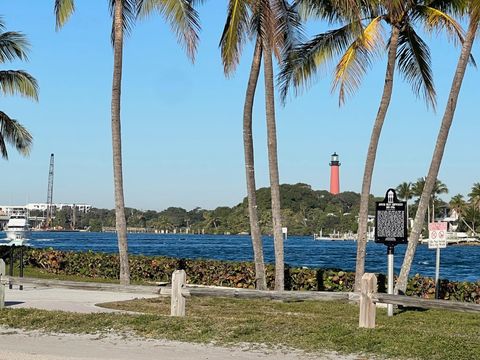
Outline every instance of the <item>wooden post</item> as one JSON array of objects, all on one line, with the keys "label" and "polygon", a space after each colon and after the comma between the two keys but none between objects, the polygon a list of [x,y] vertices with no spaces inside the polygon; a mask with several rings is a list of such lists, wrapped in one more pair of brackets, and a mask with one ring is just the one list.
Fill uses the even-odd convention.
[{"label": "wooden post", "polygon": [[375,304],[372,300],[372,296],[376,293],[377,289],[377,279],[375,275],[371,273],[365,273],[361,280],[360,308],[359,323],[359,327],[364,328],[375,328],[376,308]]},{"label": "wooden post", "polygon": [[5,263],[3,259],[0,259],[0,310],[3,309],[4,309],[5,303],[5,288],[4,277],[6,274],[6,268]]},{"label": "wooden post", "polygon": [[185,299],[182,293],[183,288],[185,287],[186,281],[186,274],[184,270],[176,270],[172,276],[172,282],[171,305],[171,316],[185,316]]}]

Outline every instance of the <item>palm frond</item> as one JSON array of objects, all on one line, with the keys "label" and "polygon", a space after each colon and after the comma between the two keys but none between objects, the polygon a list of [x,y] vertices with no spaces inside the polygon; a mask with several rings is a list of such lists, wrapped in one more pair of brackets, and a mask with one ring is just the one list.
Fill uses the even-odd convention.
[{"label": "palm frond", "polygon": [[0,92],[9,95],[19,94],[26,97],[33,98],[34,100],[38,100],[38,85],[36,80],[31,75],[24,71],[20,70],[15,71],[13,70],[6,70],[4,71],[0,71]]},{"label": "palm frond", "polygon": [[451,41],[457,42],[459,40],[463,42],[464,32],[460,24],[454,19],[446,13],[438,9],[428,6],[419,5],[415,7],[414,18],[416,20],[420,20],[423,25],[428,32],[436,32],[445,31]]},{"label": "palm frond", "polygon": [[[415,7],[414,20],[420,20],[428,32],[432,32],[434,31],[438,33],[442,31],[446,31],[448,37],[455,45],[459,42],[463,45],[464,37],[464,32],[460,24],[453,18],[444,12],[431,6],[419,5]],[[477,66],[473,55],[470,55],[470,62],[473,66]]]},{"label": "palm frond", "polygon": [[424,98],[427,104],[435,108],[436,104],[436,93],[433,82],[430,52],[427,45],[418,35],[411,26],[407,25],[400,31],[397,57],[399,70],[407,82],[411,83],[413,91],[416,95]]},{"label": "palm frond", "polygon": [[345,101],[346,97],[353,94],[359,87],[362,79],[368,68],[370,68],[374,57],[380,54],[385,47],[383,26],[381,25],[382,17],[377,17],[368,24],[360,35],[350,46],[342,57],[336,68],[335,74],[332,86],[332,90],[339,89],[339,104],[342,105]]},{"label": "palm frond", "polygon": [[24,60],[28,60],[27,53],[29,50],[30,45],[26,38],[22,33],[16,32],[5,32],[0,34],[0,62],[11,61],[17,59]]},{"label": "palm frond", "polygon": [[469,0],[435,0],[431,1],[427,1],[426,6],[433,8],[453,16],[460,16],[465,15],[467,8],[468,10]]},{"label": "palm frond", "polygon": [[270,49],[275,50],[275,36],[276,32],[275,28],[276,24],[275,19],[276,21],[275,13],[270,0],[257,0],[252,7],[253,11],[251,24],[251,28],[254,33],[251,35],[258,37],[262,40],[262,44],[263,48],[269,47]]},{"label": "palm frond", "polygon": [[75,7],[74,0],[55,0],[54,9],[56,20],[56,29],[58,30],[67,22],[71,15],[75,10]]},{"label": "palm frond", "polygon": [[278,78],[281,97],[284,102],[289,89],[292,84],[296,92],[300,88],[304,88],[308,86],[318,72],[323,66],[327,65],[337,56],[341,55],[358,35],[357,31],[359,24],[350,23],[342,27],[316,36],[311,40],[305,43],[297,45],[286,55]]},{"label": "palm frond", "polygon": [[249,27],[250,15],[248,10],[249,6],[248,2],[244,0],[230,0],[228,6],[228,13],[226,21],[219,45],[221,49],[222,62],[223,62],[225,75],[227,75],[234,71],[240,60],[242,50],[247,36],[249,32]]},{"label": "palm frond", "polygon": [[274,10],[276,15],[275,38],[275,48],[278,50],[275,52],[282,55],[276,58],[280,61],[297,45],[303,42],[305,38],[302,22],[295,6],[296,5],[291,5],[285,0],[277,0],[274,4]]},{"label": "palm frond", "polygon": [[470,18],[475,20],[478,21],[479,21],[480,13],[480,0],[470,0],[468,4],[468,10]]},{"label": "palm frond", "polygon": [[22,155],[27,156],[29,155],[33,139],[31,135],[17,120],[11,119],[8,115],[1,111],[0,112],[0,154],[4,159],[8,159],[8,154],[6,146],[7,143],[15,147]]},{"label": "palm frond", "polygon": [[194,60],[197,48],[199,38],[198,33],[200,30],[200,25],[198,12],[195,10],[194,6],[203,1],[197,0],[137,0],[138,9],[137,10],[137,16],[141,17],[145,17],[154,11],[158,11],[170,25],[176,35],[179,42],[185,47],[187,54],[192,61]]},{"label": "palm frond", "polygon": [[363,18],[378,17],[380,1],[370,0],[295,0],[294,4],[298,9],[301,18],[306,19],[313,17],[332,23],[345,22],[350,22]]},{"label": "palm frond", "polygon": [[[109,5],[110,14],[113,20],[114,15],[114,11],[118,2],[122,7],[122,20],[123,30],[126,35],[130,34],[132,29],[135,22],[137,10],[136,11],[137,0],[110,0]],[[112,21],[111,39],[112,45],[114,42],[114,25]]]},{"label": "palm frond", "polygon": [[334,1],[330,0],[294,0],[294,6],[298,7],[299,14],[303,19],[314,18],[325,20],[330,23],[339,22],[343,21],[342,17],[339,11],[336,11]]}]

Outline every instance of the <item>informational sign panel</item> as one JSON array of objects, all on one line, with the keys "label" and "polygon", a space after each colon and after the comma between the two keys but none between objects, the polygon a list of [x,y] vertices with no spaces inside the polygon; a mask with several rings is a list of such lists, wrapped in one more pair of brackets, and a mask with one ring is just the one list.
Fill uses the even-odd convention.
[{"label": "informational sign panel", "polygon": [[375,242],[379,243],[383,243],[389,246],[394,246],[394,245],[407,243],[408,239],[407,232],[407,225],[406,202],[398,200],[394,189],[388,189],[385,198],[382,202],[376,202],[376,211],[375,218],[376,222],[375,231]]},{"label": "informational sign panel", "polygon": [[429,233],[429,238],[428,245],[429,249],[446,248],[447,243],[446,241],[446,237],[448,225],[447,222],[435,222],[428,225]]}]

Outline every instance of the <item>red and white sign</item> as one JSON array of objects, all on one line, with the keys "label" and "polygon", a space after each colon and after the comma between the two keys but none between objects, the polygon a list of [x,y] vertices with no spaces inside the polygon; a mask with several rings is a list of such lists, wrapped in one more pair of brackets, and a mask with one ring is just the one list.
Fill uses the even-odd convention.
[{"label": "red and white sign", "polygon": [[429,240],[428,245],[430,249],[442,248],[446,248],[446,235],[448,226],[447,222],[435,222],[433,223],[429,223],[428,227],[429,231]]},{"label": "red and white sign", "polygon": [[434,223],[429,223],[428,227],[429,231],[436,230],[442,230],[447,231],[448,223],[446,222],[432,222]]}]

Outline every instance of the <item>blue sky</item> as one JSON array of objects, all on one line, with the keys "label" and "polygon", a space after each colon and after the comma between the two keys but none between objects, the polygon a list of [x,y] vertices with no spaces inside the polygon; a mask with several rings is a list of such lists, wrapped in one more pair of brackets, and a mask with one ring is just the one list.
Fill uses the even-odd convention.
[{"label": "blue sky", "polygon": [[[196,63],[192,66],[168,27],[158,15],[137,24],[125,44],[122,104],[122,124],[125,197],[127,206],[160,210],[169,206],[213,208],[222,205],[232,206],[241,201],[245,194],[242,130],[242,114],[244,95],[252,53],[251,47],[246,47],[238,71],[229,79],[224,77],[218,46],[226,11],[225,2],[209,1],[200,8],[202,24],[201,40]],[[55,154],[54,202],[90,203],[97,207],[114,208],[113,192],[110,121],[110,99],[113,56],[110,41],[110,19],[106,1],[77,0],[77,11],[62,31],[56,33],[52,1],[1,0],[0,12],[9,30],[24,31],[32,45],[29,63],[1,64],[4,69],[27,69],[40,83],[40,101],[36,103],[17,97],[1,97],[1,109],[27,127],[35,138],[30,158],[23,158],[10,149],[10,161],[0,160],[1,185],[0,204],[12,204],[46,201],[50,152]],[[360,191],[366,152],[381,93],[386,59],[381,57],[370,71],[357,94],[339,109],[337,95],[330,92],[330,74],[319,78],[311,88],[297,97],[291,96],[284,108],[277,101],[278,151],[281,183],[307,182],[315,189],[329,189],[329,156],[336,151],[341,159],[341,190]],[[426,37],[431,46],[438,97],[437,114],[431,111],[411,93],[410,88],[397,75],[391,105],[380,141],[372,188],[374,195],[383,195],[388,188],[426,175],[459,51],[441,37]],[[480,181],[477,114],[475,110],[477,70],[468,68],[439,177],[450,188],[450,196],[459,193],[467,195],[473,183]],[[269,186],[262,77],[257,92],[254,123],[257,187]],[[323,26],[311,22],[308,30],[313,33]]]}]

